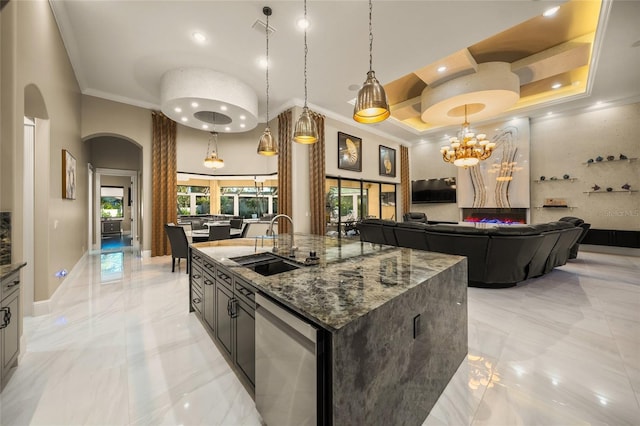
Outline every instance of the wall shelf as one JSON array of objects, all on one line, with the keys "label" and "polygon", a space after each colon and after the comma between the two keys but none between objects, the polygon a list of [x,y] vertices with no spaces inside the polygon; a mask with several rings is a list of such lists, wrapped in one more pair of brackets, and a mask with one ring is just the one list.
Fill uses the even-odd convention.
[{"label": "wall shelf", "polygon": [[544,209],[542,208],[549,209],[555,209],[560,210],[565,209],[572,210],[578,208],[574,206],[536,206],[535,209]]},{"label": "wall shelf", "polygon": [[640,192],[637,190],[618,190],[608,191],[604,190],[604,191],[599,190],[597,191],[584,191],[583,193],[590,195],[593,194],[600,194],[619,193],[627,193],[632,194],[630,193]]},{"label": "wall shelf", "polygon": [[563,179],[556,179],[534,180],[534,182],[539,183],[556,182],[563,181],[561,182],[566,182],[568,181],[573,182],[577,180],[577,178],[570,178],[566,179],[562,178]]},{"label": "wall shelf", "polygon": [[635,157],[637,158],[619,159],[609,160],[595,161],[591,163],[587,162],[581,164],[588,166],[587,167],[594,164],[611,163],[616,162],[630,162],[635,161],[639,158]]}]

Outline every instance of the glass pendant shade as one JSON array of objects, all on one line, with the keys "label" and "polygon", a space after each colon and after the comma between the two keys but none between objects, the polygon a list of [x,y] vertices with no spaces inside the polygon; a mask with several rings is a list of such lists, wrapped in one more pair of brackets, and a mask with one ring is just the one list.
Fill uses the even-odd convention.
[{"label": "glass pendant shade", "polygon": [[224,163],[223,159],[219,158],[218,157],[216,153],[212,153],[207,157],[205,158],[204,162],[204,166],[208,168],[215,169],[223,168],[224,167]]},{"label": "glass pendant shade", "polygon": [[296,123],[293,138],[295,142],[303,144],[312,144],[318,142],[318,132],[316,123],[309,111],[308,107],[305,106],[301,114]]},{"label": "glass pendant shade", "polygon": [[384,89],[375,76],[375,72],[372,70],[367,73],[367,78],[363,86],[358,93],[354,109],[353,119],[358,122],[368,124],[380,122],[388,118],[390,115],[389,107]]},{"label": "glass pendant shade", "polygon": [[259,144],[257,150],[257,154],[265,156],[273,156],[278,154],[277,144],[272,135],[269,126],[264,131],[264,132],[259,141]]}]

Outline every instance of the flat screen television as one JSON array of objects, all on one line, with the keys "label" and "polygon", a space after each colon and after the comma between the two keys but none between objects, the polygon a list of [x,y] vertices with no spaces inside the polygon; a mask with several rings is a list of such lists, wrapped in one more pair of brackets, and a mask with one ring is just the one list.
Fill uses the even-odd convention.
[{"label": "flat screen television", "polygon": [[450,177],[448,178],[444,178],[412,181],[412,203],[416,204],[427,203],[456,203],[456,177]]}]

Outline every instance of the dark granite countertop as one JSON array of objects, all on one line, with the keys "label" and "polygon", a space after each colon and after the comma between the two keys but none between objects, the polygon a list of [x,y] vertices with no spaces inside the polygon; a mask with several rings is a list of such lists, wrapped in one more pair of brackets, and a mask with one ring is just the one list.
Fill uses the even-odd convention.
[{"label": "dark granite countertop", "polygon": [[21,262],[23,263],[16,263],[5,265],[1,265],[0,268],[0,280],[2,280],[11,274],[25,266],[26,266],[26,262]]},{"label": "dark granite countertop", "polygon": [[[357,240],[343,239],[302,234],[295,234],[295,244],[298,248],[296,261],[303,262],[311,250],[315,251],[320,259],[319,264],[269,276],[264,276],[229,259],[229,258],[272,250],[272,241],[250,238],[196,243],[191,246],[219,263],[232,269],[234,273],[252,283],[261,291],[276,299],[296,312],[329,330],[337,330],[418,285],[446,285],[447,280],[429,280],[460,262],[467,262],[464,257],[361,242]],[[285,234],[277,236],[280,253],[287,253],[290,236]]]}]

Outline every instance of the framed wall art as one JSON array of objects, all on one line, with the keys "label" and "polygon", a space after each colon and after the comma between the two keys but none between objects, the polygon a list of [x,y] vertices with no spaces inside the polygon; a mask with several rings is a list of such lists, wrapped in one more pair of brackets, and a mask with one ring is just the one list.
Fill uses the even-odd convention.
[{"label": "framed wall art", "polygon": [[76,199],[76,177],[77,167],[75,158],[68,150],[62,149],[62,199]]},{"label": "framed wall art", "polygon": [[361,139],[338,131],[338,168],[341,169],[359,172],[362,172],[362,143]]},{"label": "framed wall art", "polygon": [[379,174],[382,176],[392,177],[396,177],[396,150],[385,146],[379,145]]}]

